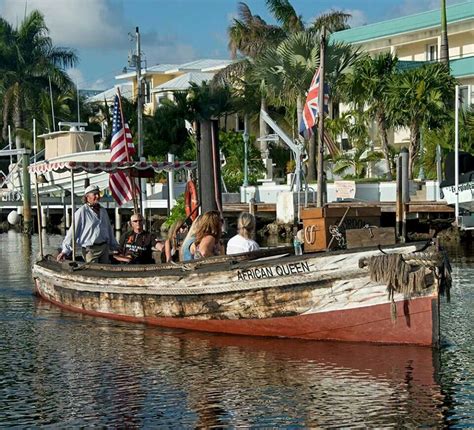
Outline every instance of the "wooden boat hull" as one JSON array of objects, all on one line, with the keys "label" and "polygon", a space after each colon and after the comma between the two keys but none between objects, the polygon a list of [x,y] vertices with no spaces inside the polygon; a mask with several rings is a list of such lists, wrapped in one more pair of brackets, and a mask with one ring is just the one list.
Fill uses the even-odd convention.
[{"label": "wooden boat hull", "polygon": [[231,261],[225,264],[165,268],[143,272],[104,272],[86,269],[70,272],[60,270],[58,264],[51,262],[36,263],[34,273],[37,293],[43,298],[68,310],[104,317],[168,327],[230,334],[298,338],[304,339],[350,341],[437,346],[439,334],[438,287],[433,283],[410,298],[396,292],[393,304],[388,298],[386,285],[371,281],[367,269],[358,267],[360,258],[381,253],[377,250],[370,251],[318,254],[300,257],[292,256],[278,260],[242,262],[235,264]]}]

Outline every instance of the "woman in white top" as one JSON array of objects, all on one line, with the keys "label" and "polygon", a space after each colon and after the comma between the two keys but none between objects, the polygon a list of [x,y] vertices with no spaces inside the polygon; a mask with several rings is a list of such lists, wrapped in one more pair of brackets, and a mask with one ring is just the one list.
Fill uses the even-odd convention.
[{"label": "woman in white top", "polygon": [[252,239],[255,229],[255,217],[251,214],[247,212],[244,212],[239,215],[237,226],[238,230],[238,234],[233,237],[228,241],[227,248],[227,255],[243,253],[259,250],[260,248],[258,244]]}]

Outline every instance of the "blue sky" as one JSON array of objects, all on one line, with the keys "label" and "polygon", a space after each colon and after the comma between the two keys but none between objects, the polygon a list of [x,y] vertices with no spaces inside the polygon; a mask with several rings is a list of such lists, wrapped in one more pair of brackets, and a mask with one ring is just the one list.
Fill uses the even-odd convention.
[{"label": "blue sky", "polygon": [[[110,89],[115,83],[114,76],[120,73],[127,64],[128,51],[135,47],[127,34],[134,31],[138,25],[142,36],[142,50],[149,66],[159,63],[181,63],[201,58],[229,58],[227,46],[227,28],[236,15],[238,2],[234,0],[0,0],[0,15],[15,25],[23,18],[26,10],[40,9],[43,13],[55,46],[65,46],[75,49],[80,61],[76,68],[68,71],[80,88],[95,89]],[[438,8],[441,0],[291,0],[292,5],[307,23],[320,14],[334,9],[343,10],[353,15],[350,23],[352,27]],[[267,11],[264,0],[247,0],[253,14],[257,14],[270,23],[275,23]],[[447,5],[457,3],[464,0],[447,0]]]}]

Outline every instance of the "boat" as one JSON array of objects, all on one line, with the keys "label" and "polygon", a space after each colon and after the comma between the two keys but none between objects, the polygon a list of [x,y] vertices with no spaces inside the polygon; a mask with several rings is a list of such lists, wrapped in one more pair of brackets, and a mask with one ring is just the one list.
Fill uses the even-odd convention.
[{"label": "boat", "polygon": [[294,255],[291,248],[277,248],[234,256],[223,256],[187,263],[151,265],[106,265],[71,262],[60,263],[48,255],[34,264],[33,271],[36,292],[40,297],[65,309],[90,315],[166,327],[228,334],[294,338],[314,340],[328,340],[435,346],[439,345],[439,295],[446,288],[445,265],[441,252],[424,250],[421,244],[389,245],[382,250],[378,247]]},{"label": "boat", "polygon": [[455,166],[456,160],[454,152],[449,152],[446,158],[445,173],[445,179],[440,183],[441,193],[441,198],[445,199],[448,205],[454,206],[458,203],[459,207],[469,212],[474,212],[474,155],[464,152],[459,152],[459,174],[457,184],[455,178]]}]

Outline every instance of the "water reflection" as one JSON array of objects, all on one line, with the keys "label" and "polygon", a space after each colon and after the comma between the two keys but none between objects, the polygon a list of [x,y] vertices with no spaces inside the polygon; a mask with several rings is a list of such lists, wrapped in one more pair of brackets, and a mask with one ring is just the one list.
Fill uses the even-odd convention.
[{"label": "water reflection", "polygon": [[[169,331],[82,316],[64,311],[38,299],[35,312],[42,325],[36,333],[35,362],[44,364],[35,368],[32,390],[33,402],[41,405],[49,423],[61,422],[71,425],[78,425],[77,416],[105,425],[155,426],[184,424],[191,427],[238,426],[284,426],[293,425],[305,427],[356,426],[396,426],[406,424],[438,427],[443,425],[443,397],[434,377],[437,365],[429,348],[330,343],[210,335],[188,332]],[[37,423],[36,419],[21,424]]]}]

